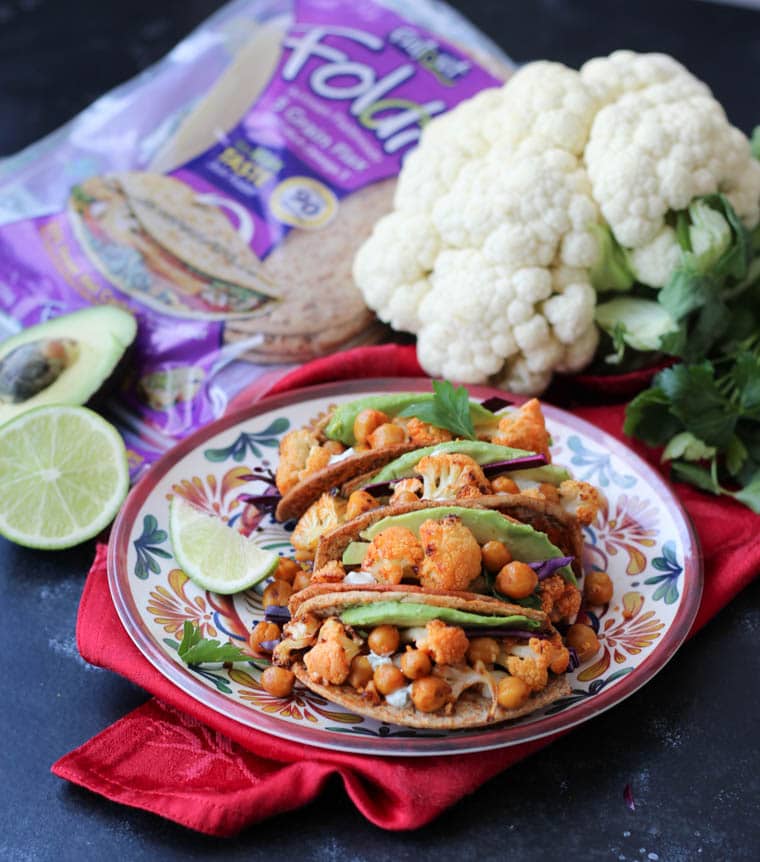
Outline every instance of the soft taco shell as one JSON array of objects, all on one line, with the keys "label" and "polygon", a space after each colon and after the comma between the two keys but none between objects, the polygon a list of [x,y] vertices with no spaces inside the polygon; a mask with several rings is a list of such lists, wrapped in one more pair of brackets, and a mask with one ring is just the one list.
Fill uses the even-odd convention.
[{"label": "soft taco shell", "polygon": [[520,494],[485,495],[464,500],[429,501],[421,500],[415,503],[382,507],[366,512],[326,533],[320,539],[314,562],[314,570],[320,568],[331,560],[340,560],[348,545],[359,538],[359,534],[373,523],[385,517],[430,508],[457,506],[468,508],[484,508],[496,510],[509,519],[530,525],[536,530],[545,534],[565,555],[575,557],[572,567],[577,577],[582,575],[583,534],[576,518],[566,512],[556,504]]},{"label": "soft taco shell", "polygon": [[[509,710],[498,707],[491,715],[491,700],[467,690],[457,701],[451,715],[418,712],[413,706],[398,708],[385,704],[371,705],[351,686],[324,685],[311,680],[302,661],[297,661],[290,667],[299,681],[315,692],[353,712],[365,715],[379,721],[420,728],[450,730],[490,725],[524,716],[544,707],[570,693],[571,689],[564,675],[552,677],[544,689],[531,697],[521,708]],[[408,601],[440,607],[447,607],[478,613],[507,615],[515,613],[544,622],[544,631],[555,631],[542,612],[511,605],[493,598],[469,593],[444,592],[432,594],[415,587],[384,586],[336,591],[332,584],[311,588],[311,596],[305,596],[306,590],[292,598],[290,606],[294,619],[309,612],[321,617],[337,616],[345,607],[377,601]]]}]

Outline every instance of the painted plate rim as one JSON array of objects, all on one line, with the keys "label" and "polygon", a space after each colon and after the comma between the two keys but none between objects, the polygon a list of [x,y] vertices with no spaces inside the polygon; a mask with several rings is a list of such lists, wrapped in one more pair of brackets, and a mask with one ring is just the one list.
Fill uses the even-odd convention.
[{"label": "painted plate rim", "polygon": [[[444,737],[343,737],[322,729],[294,725],[275,716],[261,713],[206,686],[189,670],[171,659],[145,628],[129,587],[129,574],[125,565],[129,540],[139,510],[169,470],[213,436],[261,414],[307,400],[376,391],[431,391],[430,378],[393,378],[381,377],[314,385],[264,397],[249,406],[234,411],[197,430],[160,458],[130,492],[113,527],[108,549],[107,570],[111,596],[123,627],[142,654],[163,676],[202,705],[245,726],[294,742],[333,751],[386,756],[432,756],[470,753],[508,747],[566,731],[598,715],[625,700],[656,675],[675,654],[689,633],[699,608],[703,586],[703,560],[699,541],[687,512],[659,474],[635,452],[603,430],[565,410],[541,403],[546,415],[593,438],[621,458],[656,490],[660,501],[666,502],[684,547],[683,598],[673,620],[647,658],[617,682],[564,711],[515,726],[506,724],[460,731]],[[519,404],[527,399],[492,387],[467,385],[471,396],[481,399],[499,395]]]}]

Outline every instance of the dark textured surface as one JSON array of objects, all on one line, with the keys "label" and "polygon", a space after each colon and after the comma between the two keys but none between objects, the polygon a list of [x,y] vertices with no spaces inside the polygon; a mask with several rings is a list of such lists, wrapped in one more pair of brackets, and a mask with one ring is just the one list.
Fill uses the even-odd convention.
[{"label": "dark textured surface", "polygon": [[[51,762],[142,702],[146,695],[126,681],[85,664],[77,655],[74,637],[76,609],[92,548],[51,555],[15,548],[0,540],[0,640],[5,672],[0,714],[2,797],[0,808],[0,860],[15,860],[296,859],[345,860],[487,859],[686,860],[756,860],[760,854],[759,657],[755,641],[760,633],[760,582],[751,587],[689,644],[655,680],[623,704],[487,784],[431,826],[412,834],[390,834],[372,827],[357,814],[337,784],[311,808],[259,825],[232,842],[208,839],[144,813],[124,808],[61,782],[48,773]],[[0,1],[0,152],[12,152],[56,127],[102,92],[158,58],[217,5],[209,0],[131,0],[127,3]],[[519,60],[545,55],[577,65],[590,55],[621,47],[671,51],[711,84],[735,122],[748,130],[760,117],[754,77],[760,67],[760,14],[695,2],[611,0],[461,2],[457,4]],[[630,812],[623,799],[624,786],[631,783],[637,809]]]}]

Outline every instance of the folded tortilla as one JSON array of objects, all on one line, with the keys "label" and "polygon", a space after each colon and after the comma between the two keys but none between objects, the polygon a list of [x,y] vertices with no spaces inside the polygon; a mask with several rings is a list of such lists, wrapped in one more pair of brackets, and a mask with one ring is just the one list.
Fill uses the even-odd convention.
[{"label": "folded tortilla", "polygon": [[[308,650],[299,650],[285,659],[276,660],[277,664],[289,665],[294,674],[306,687],[351,711],[387,723],[426,729],[454,730],[490,725],[518,718],[543,708],[571,692],[565,674],[555,675],[550,672],[548,685],[540,691],[532,693],[526,703],[516,709],[504,709],[479,688],[467,688],[450,708],[428,713],[417,710],[412,703],[402,707],[393,706],[386,701],[375,703],[348,684],[334,685],[312,679],[303,660],[303,654]],[[491,598],[464,592],[427,593],[420,588],[411,586],[378,586],[336,590],[332,585],[321,585],[295,595],[290,604],[292,623],[298,623],[311,614],[321,620],[339,616],[349,608],[380,602],[411,602],[432,607],[449,608],[475,614],[498,617],[516,615],[538,621],[541,625],[536,631],[554,635],[556,631],[543,612],[527,609]]]}]

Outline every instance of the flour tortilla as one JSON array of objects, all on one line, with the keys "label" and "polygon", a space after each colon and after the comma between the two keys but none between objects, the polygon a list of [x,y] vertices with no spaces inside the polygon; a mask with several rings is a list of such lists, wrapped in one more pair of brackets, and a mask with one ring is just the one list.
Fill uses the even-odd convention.
[{"label": "flour tortilla", "polygon": [[[522,707],[509,710],[499,707],[491,714],[492,700],[470,690],[464,693],[457,701],[451,714],[418,712],[412,705],[402,708],[397,708],[385,703],[371,705],[351,686],[324,685],[311,680],[303,662],[298,660],[290,667],[299,681],[315,692],[353,712],[365,715],[379,721],[418,728],[452,730],[496,724],[524,716],[542,708],[569,694],[571,689],[564,675],[551,675],[548,685],[541,691],[532,695]],[[556,632],[543,613],[475,594],[450,592],[433,594],[414,587],[384,586],[335,591],[332,585],[321,585],[321,589],[312,588],[309,598],[297,593],[291,601],[290,608],[294,621],[309,613],[323,618],[338,616],[346,607],[380,601],[411,602],[478,613],[497,615],[519,614],[542,622],[541,631]]]},{"label": "flour tortilla", "polygon": [[576,518],[566,512],[556,504],[520,494],[499,494],[461,500],[429,501],[425,500],[401,505],[386,506],[366,512],[326,533],[320,538],[314,561],[314,570],[319,569],[331,560],[341,560],[343,553],[351,542],[360,540],[360,534],[371,525],[385,517],[431,508],[454,506],[491,509],[499,512],[509,520],[527,524],[536,530],[545,533],[549,539],[565,555],[575,557],[572,566],[577,578],[582,576],[583,533]]},{"label": "flour tortilla", "polygon": [[173,170],[204,152],[219,141],[225,133],[234,128],[257,99],[275,71],[281,52],[281,46],[290,18],[282,16],[255,28],[253,33],[215,84],[187,115],[172,136],[155,155],[150,165],[150,171],[163,173]]}]

